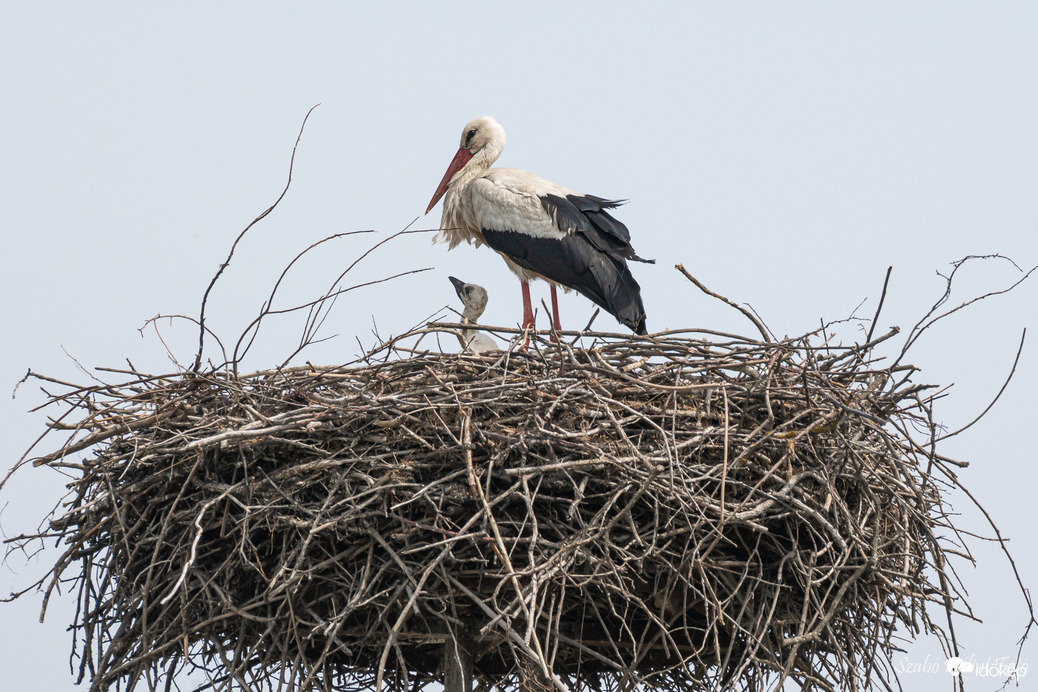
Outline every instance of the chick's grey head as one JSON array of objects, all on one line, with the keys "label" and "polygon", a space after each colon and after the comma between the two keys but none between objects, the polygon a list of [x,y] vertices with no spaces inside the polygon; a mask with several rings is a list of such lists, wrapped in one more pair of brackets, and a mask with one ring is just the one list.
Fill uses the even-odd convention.
[{"label": "chick's grey head", "polygon": [[486,291],[483,287],[476,284],[467,283],[455,277],[449,277],[458,295],[466,309],[464,314],[471,319],[475,320],[484,310],[488,300],[488,296]]}]

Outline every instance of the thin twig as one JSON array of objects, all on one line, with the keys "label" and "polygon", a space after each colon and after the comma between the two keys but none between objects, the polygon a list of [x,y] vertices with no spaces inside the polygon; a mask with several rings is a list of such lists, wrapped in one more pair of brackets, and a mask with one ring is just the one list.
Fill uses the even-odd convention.
[{"label": "thin twig", "polygon": [[727,304],[736,309],[749,319],[754,325],[760,333],[765,342],[770,342],[772,338],[765,326],[754,314],[745,308],[731,300],[709,289],[687,271],[682,264],[678,264],[674,267],[698,288],[703,292]]},{"label": "thin twig", "polygon": [[274,210],[286,195],[291,185],[296,153],[309,116],[320,104],[318,103],[311,107],[305,116],[299,130],[290,158],[287,181],[281,193],[271,206],[264,211],[245,227],[238,235],[233,243],[227,257],[209,283],[203,295],[199,315],[199,336],[198,349],[192,369],[193,372],[198,372],[201,366],[204,348],[204,340],[206,332],[205,323],[205,314],[209,296],[218,279],[229,265],[238,244],[249,230]]}]

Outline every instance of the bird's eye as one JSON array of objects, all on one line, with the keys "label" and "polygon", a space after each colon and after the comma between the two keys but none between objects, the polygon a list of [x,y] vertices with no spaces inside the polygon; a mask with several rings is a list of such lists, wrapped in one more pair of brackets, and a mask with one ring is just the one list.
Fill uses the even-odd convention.
[{"label": "bird's eye", "polygon": [[477,129],[472,129],[467,133],[465,142],[466,146],[470,145],[472,140],[477,132]]}]

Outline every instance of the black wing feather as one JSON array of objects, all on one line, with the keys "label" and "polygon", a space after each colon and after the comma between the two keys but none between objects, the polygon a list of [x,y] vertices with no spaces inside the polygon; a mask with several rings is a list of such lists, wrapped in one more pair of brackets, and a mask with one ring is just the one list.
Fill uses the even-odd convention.
[{"label": "black wing feather", "polygon": [[486,244],[505,255],[518,265],[577,291],[607,311],[638,334],[646,334],[645,313],[640,294],[640,288],[623,259],[601,251],[589,242],[582,233],[569,234],[559,239],[536,237],[513,231],[500,231],[492,229],[482,229]]},{"label": "black wing feather", "polygon": [[590,195],[569,195],[565,198],[550,194],[540,198],[542,207],[552,218],[561,231],[568,233],[581,233],[599,250],[619,259],[632,260],[653,264],[655,260],[645,260],[637,255],[630,244],[630,233],[625,225],[613,217],[605,210],[620,206],[625,200],[608,200]]},{"label": "black wing feather", "polygon": [[646,334],[645,313],[640,294],[640,287],[627,266],[627,259],[652,263],[637,256],[630,244],[630,233],[625,225],[606,212],[621,205],[624,200],[610,200],[590,195],[569,195],[565,197],[549,194],[540,198],[542,207],[565,236],[557,239],[531,236],[514,230],[482,229],[487,244],[520,266],[580,293],[609,312],[621,322],[639,334]]},{"label": "black wing feather", "polygon": [[619,207],[627,200],[608,200],[590,195],[581,196],[575,195],[568,195],[566,199],[571,203],[581,212],[587,216],[588,220],[602,231],[611,235],[626,244],[630,243],[630,235],[626,226],[614,218],[604,210]]}]

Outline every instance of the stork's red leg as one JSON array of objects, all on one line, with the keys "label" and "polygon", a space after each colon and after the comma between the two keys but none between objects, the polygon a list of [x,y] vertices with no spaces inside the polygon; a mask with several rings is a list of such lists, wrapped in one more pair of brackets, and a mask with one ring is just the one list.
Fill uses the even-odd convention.
[{"label": "stork's red leg", "polygon": [[535,323],[531,300],[529,285],[527,281],[521,281],[524,312],[523,322],[522,323],[521,328],[525,329],[534,327]]},{"label": "stork's red leg", "polygon": [[[524,316],[521,328],[525,330],[534,328],[535,324],[528,282],[521,279],[522,294],[524,307]],[[523,344],[523,350],[527,351],[529,342],[529,335],[527,334]]]},{"label": "stork's red leg", "polygon": [[560,332],[561,328],[558,303],[556,286],[551,283],[551,298],[553,317],[553,324],[555,331]]}]

